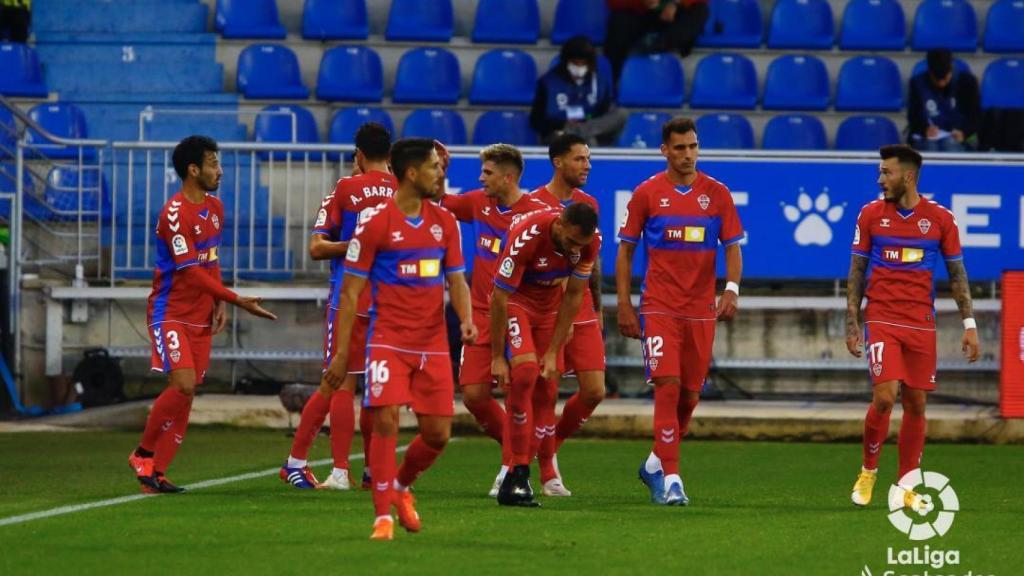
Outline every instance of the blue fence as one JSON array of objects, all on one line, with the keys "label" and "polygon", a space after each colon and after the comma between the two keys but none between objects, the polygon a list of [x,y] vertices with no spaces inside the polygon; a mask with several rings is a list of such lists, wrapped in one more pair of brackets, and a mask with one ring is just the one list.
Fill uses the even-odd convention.
[{"label": "blue fence", "polygon": [[[744,278],[839,279],[847,277],[852,239],[859,208],[878,196],[878,160],[778,159],[714,159],[701,159],[699,169],[729,186],[748,237],[744,246]],[[998,280],[1003,270],[1024,268],[1024,165],[926,161],[918,189],[951,210],[958,221],[968,271],[972,280]],[[611,275],[617,247],[616,232],[633,188],[649,176],[664,169],[664,159],[648,157],[595,158],[586,191],[597,198],[601,207],[600,225],[606,241],[601,253],[606,275]],[[480,166],[478,158],[454,157],[448,174],[451,189],[463,191],[477,188]],[[528,157],[522,187],[532,189],[549,181],[552,172],[548,158]]]}]

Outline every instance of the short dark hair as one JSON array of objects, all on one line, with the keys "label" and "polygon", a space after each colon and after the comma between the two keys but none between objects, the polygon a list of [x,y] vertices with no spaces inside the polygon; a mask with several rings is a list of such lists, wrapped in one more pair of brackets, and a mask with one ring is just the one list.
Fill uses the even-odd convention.
[{"label": "short dark hair", "polygon": [[405,138],[397,141],[391,146],[390,160],[393,172],[400,182],[405,179],[405,174],[408,168],[421,166],[430,156],[431,152],[434,148],[433,140],[426,138]]},{"label": "short dark hair", "polygon": [[941,79],[951,72],[953,67],[953,56],[951,51],[943,48],[933,49],[928,51],[926,56],[927,62],[927,68],[932,77],[936,79]]},{"label": "short dark hair", "polygon": [[563,214],[563,218],[566,223],[580,228],[581,232],[588,236],[594,233],[598,224],[598,214],[589,204],[578,202],[568,205]]},{"label": "short dark hair", "polygon": [[906,167],[912,167],[917,175],[919,175],[923,160],[921,154],[909,146],[903,144],[883,145],[879,150],[881,159],[886,160],[890,158],[897,158],[900,164]]},{"label": "short dark hair", "polygon": [[591,69],[590,73],[596,73],[597,61],[597,52],[591,40],[586,35],[577,35],[568,39],[561,47],[557,67],[558,72],[563,76],[569,78],[567,67],[570,60],[586,60]]},{"label": "short dark hair", "polygon": [[509,166],[514,168],[517,173],[521,175],[524,169],[524,161],[521,152],[515,147],[509,144],[497,143],[488,146],[481,150],[480,155],[481,160],[485,162],[490,161],[499,166]]},{"label": "short dark hair", "polygon": [[391,135],[387,128],[381,124],[376,122],[366,122],[359,127],[355,134],[354,142],[357,149],[361,151],[368,160],[378,161],[387,159],[389,155],[391,146]]},{"label": "short dark hair", "polygon": [[551,141],[549,145],[549,159],[553,162],[555,158],[561,157],[570,151],[572,147],[579,144],[586,145],[588,141],[581,136],[574,134],[564,132],[555,136]]},{"label": "short dark hair", "polygon": [[692,131],[696,134],[696,126],[694,121],[690,118],[681,116],[672,118],[663,125],[662,130],[662,143],[667,144],[671,138],[671,134],[683,134]]},{"label": "short dark hair", "polygon": [[188,166],[195,163],[201,170],[207,152],[217,153],[219,148],[215,140],[206,136],[196,135],[191,135],[180,141],[176,146],[172,154],[172,162],[176,173],[183,183],[188,178]]}]

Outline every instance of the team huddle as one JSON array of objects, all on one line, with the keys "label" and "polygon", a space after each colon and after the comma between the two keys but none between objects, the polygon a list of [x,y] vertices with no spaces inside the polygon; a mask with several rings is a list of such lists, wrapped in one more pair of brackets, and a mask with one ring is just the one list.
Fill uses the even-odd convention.
[{"label": "team huddle", "polygon": [[[537,460],[544,497],[570,497],[556,459],[561,445],[581,428],[605,397],[605,372],[598,202],[583,190],[592,169],[586,140],[566,133],[549,143],[552,181],[527,194],[519,188],[525,160],[516,147],[495,143],[480,151],[482,188],[461,194],[446,193],[447,151],[439,142],[415,137],[393,142],[384,126],[367,122],[355,133],[355,169],[319,205],[310,242],[311,258],[330,261],[330,285],[323,330],[323,377],[305,407],[280,479],[299,489],[350,489],[349,453],[355,431],[355,394],[361,377],[363,392],[359,421],[366,461],[361,484],[372,492],[375,515],[371,539],[392,540],[395,511],[400,526],[413,533],[422,527],[410,487],[438,458],[449,440],[455,387],[445,326],[445,294],[460,323],[462,351],[458,380],[464,404],[486,434],[499,444],[500,469],[489,494],[504,506],[539,507],[530,482],[530,465]],[[728,187],[697,169],[699,142],[693,120],[675,117],[663,126],[661,151],[667,168],[636,186],[619,229],[615,270],[618,328],[623,336],[641,339],[646,381],[654,388],[653,447],[638,471],[655,505],[688,505],[680,470],[678,445],[687,432],[711,363],[716,324],[737,314],[744,232]],[[865,422],[864,462],[851,498],[858,506],[869,503],[892,406],[899,392],[905,411],[899,440],[900,476],[917,467],[923,450],[925,393],[935,388],[935,348],[932,273],[940,254],[945,259],[964,324],[964,346],[973,362],[978,356],[977,334],[954,219],[946,210],[916,193],[921,156],[903,146],[883,148],[879,182],[885,199],[867,204],[858,221],[850,277],[848,348],[858,357],[865,340],[875,394]],[[183,187],[163,208],[156,230],[158,255],[148,313],[153,369],[168,374],[169,387],[156,399],[141,440],[128,459],[144,493],[182,492],[165,474],[185,434],[194,391],[206,374],[212,337],[226,326],[226,302],[273,321],[258,298],[241,296],[221,285],[218,255],[223,206],[213,195],[221,177],[216,142],[194,136],[180,142],[172,157]],[[314,477],[306,461],[311,444],[329,414],[334,468],[322,483]],[[419,425],[399,467],[397,460],[400,409],[409,405]],[[473,272],[467,284],[459,222],[474,225]],[[633,259],[638,245],[647,257],[638,310],[632,299]],[[558,381],[571,373],[579,386],[557,415]],[[724,289],[716,293],[716,254],[724,246],[726,270]],[[868,296],[864,336],[859,335],[860,302]],[[920,498],[907,488],[906,506],[920,506]]]}]

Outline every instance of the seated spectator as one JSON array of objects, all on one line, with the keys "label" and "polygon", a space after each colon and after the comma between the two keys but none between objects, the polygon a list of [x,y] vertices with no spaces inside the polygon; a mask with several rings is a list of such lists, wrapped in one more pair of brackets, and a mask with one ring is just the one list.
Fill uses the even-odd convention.
[{"label": "seated spectator", "polygon": [[562,46],[558,64],[539,79],[530,115],[531,125],[546,145],[557,133],[564,132],[576,134],[586,139],[590,145],[608,145],[614,142],[625,124],[628,114],[614,106],[614,92],[611,79],[601,76],[597,71],[596,49],[586,36],[574,36]]},{"label": "seated spectator", "polygon": [[909,144],[918,150],[927,151],[957,152],[977,149],[977,136],[981,114],[978,81],[969,71],[961,71],[954,73],[952,52],[945,49],[934,49],[927,52],[927,70],[911,78],[907,111],[909,128]]},{"label": "seated spectator", "polygon": [[29,28],[31,17],[31,0],[0,0],[0,41],[7,41],[17,43],[26,43],[29,35]]},{"label": "seated spectator", "polygon": [[619,79],[624,62],[633,51],[644,53],[656,53],[678,51],[682,57],[688,56],[702,31],[709,16],[708,0],[608,0],[610,14],[608,20],[604,51],[612,66],[615,82]]}]

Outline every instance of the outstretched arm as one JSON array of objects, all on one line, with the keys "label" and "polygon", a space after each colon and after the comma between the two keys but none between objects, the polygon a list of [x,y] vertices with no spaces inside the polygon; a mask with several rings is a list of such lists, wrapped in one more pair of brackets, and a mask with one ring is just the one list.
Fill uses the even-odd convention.
[{"label": "outstretched arm", "polygon": [[964,326],[964,333],[962,339],[962,349],[967,356],[969,362],[974,363],[980,356],[980,346],[978,340],[976,325],[973,315],[973,306],[968,279],[965,267],[962,259],[946,260],[946,265],[950,280],[951,291],[959,309]]},{"label": "outstretched arm", "polygon": [[846,341],[848,350],[854,357],[862,357],[863,338],[860,326],[859,318],[861,303],[863,298],[865,277],[868,261],[865,257],[855,254],[851,258],[847,287],[847,298]]}]

